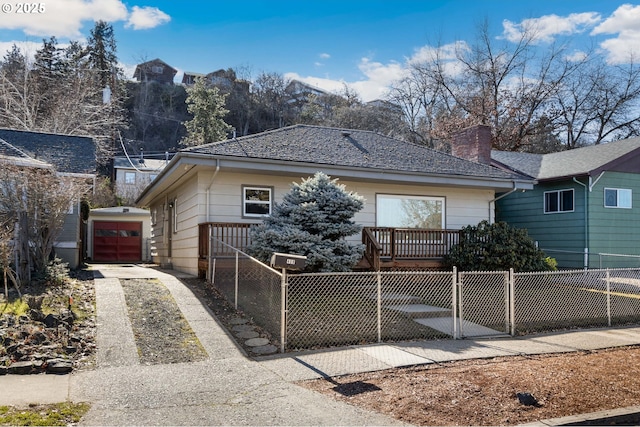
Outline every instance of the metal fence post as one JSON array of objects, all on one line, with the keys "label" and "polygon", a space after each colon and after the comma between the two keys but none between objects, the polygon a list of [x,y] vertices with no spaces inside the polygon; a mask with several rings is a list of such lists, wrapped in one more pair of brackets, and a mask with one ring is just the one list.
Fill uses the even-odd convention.
[{"label": "metal fence post", "polygon": [[611,301],[610,276],[610,272],[608,268],[606,270],[606,299],[607,311],[608,325],[610,328],[612,323],[611,308]]},{"label": "metal fence post", "polygon": [[377,331],[378,343],[382,342],[381,331],[381,320],[382,300],[381,277],[381,273],[382,272],[378,271],[376,277],[377,275]]},{"label": "metal fence post", "polygon": [[454,265],[452,273],[452,308],[453,324],[453,328],[452,335],[454,339],[458,339],[457,318],[457,269]]},{"label": "metal fence post", "polygon": [[235,274],[234,303],[236,311],[238,307],[238,299],[239,277],[239,255],[238,251],[235,251]]},{"label": "metal fence post", "polygon": [[515,275],[512,267],[509,271],[509,312],[510,334],[511,336],[515,336]]},{"label": "metal fence post", "polygon": [[286,269],[282,269],[281,284],[281,332],[280,330],[281,338],[281,345],[280,352],[283,353],[285,352],[286,344],[286,324],[287,318],[288,288],[288,284],[287,273]]}]

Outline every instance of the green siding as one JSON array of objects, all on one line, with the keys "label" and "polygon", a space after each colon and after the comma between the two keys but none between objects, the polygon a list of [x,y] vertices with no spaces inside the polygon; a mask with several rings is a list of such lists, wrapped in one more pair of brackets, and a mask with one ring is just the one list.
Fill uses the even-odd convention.
[{"label": "green siding", "polygon": [[[592,253],[600,253],[634,255],[640,255],[640,175],[627,173],[613,172],[606,172],[595,184],[589,194],[589,237],[590,249]],[[632,193],[632,209],[604,207],[604,188],[630,189]],[[610,256],[597,257],[598,267],[602,262],[602,267],[640,267],[640,259]]]},{"label": "green siding", "polygon": [[[584,268],[583,250],[587,246],[590,254],[588,262],[590,268],[605,268],[636,267],[640,266],[640,259],[599,255],[604,253],[611,254],[640,255],[640,175],[636,174],[613,172],[606,172],[600,178],[594,177],[591,183],[591,190],[586,192],[588,200],[588,225],[585,229],[585,188],[569,180],[557,183],[545,183],[537,185],[534,190],[523,193],[513,193],[496,202],[496,219],[507,222],[515,227],[527,229],[530,235],[548,255],[557,259],[560,268]],[[544,192],[574,188],[574,212],[566,213],[544,214]],[[632,189],[632,209],[604,208],[604,188]],[[587,179],[581,178],[581,182],[587,184]],[[589,240],[585,246],[585,234]]]},{"label": "green siding", "polygon": [[[556,259],[560,268],[581,268],[583,264],[583,254],[585,245],[584,188],[572,181],[558,183],[537,185],[535,189],[530,191],[513,193],[501,199],[496,202],[496,220],[504,221],[515,227],[526,229],[529,234],[548,255]],[[574,189],[574,211],[544,214],[544,193],[548,191],[564,190]]]}]

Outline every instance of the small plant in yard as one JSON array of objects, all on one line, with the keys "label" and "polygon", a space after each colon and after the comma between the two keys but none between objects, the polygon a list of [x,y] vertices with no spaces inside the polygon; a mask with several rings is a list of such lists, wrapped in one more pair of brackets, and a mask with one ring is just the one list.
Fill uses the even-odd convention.
[{"label": "small plant in yard", "polygon": [[536,247],[526,230],[513,227],[504,222],[489,224],[486,220],[481,222],[476,226],[468,226],[461,229],[459,243],[453,246],[445,259],[445,264],[448,268],[455,266],[460,270],[471,271],[489,271],[508,270],[512,268],[517,272],[546,271],[552,271],[556,269],[555,259],[546,256],[544,252]]},{"label": "small plant in yard", "polygon": [[0,406],[0,425],[31,426],[64,426],[78,423],[91,406],[86,403],[72,403],[66,402],[52,405],[34,405],[24,409],[7,406]]},{"label": "small plant in yard", "polygon": [[315,176],[304,180],[300,184],[294,183],[290,192],[284,195],[282,203],[275,205],[271,216],[266,218],[262,224],[252,230],[252,245],[248,248],[249,254],[267,263],[274,252],[287,253],[307,256],[307,271],[349,271],[362,257],[363,245],[349,242],[345,238],[361,231],[361,226],[356,224],[351,218],[364,206],[363,198],[356,194],[346,191],[345,187],[325,174],[318,171]]}]

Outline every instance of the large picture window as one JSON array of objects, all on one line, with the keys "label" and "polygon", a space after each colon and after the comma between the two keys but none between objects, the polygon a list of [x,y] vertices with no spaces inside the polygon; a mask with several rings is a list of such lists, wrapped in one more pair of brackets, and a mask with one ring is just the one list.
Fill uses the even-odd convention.
[{"label": "large picture window", "polygon": [[445,197],[439,197],[413,196],[399,195],[377,195],[377,225],[381,227],[411,228],[432,229],[445,229]]},{"label": "large picture window", "polygon": [[632,189],[626,189],[604,188],[604,206],[608,208],[632,208]]},{"label": "large picture window", "polygon": [[242,190],[243,198],[243,216],[248,217],[261,217],[270,215],[272,206],[273,189],[269,187],[263,187],[243,186]]},{"label": "large picture window", "polygon": [[545,192],[544,195],[544,213],[551,213],[574,212],[574,189],[569,189],[567,190],[561,190]]}]

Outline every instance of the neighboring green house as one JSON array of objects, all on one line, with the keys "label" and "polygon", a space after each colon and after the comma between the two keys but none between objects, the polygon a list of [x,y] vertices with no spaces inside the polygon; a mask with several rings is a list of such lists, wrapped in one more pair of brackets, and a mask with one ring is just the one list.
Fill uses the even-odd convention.
[{"label": "neighboring green house", "polygon": [[559,268],[581,268],[638,267],[640,263],[640,137],[544,155],[525,153],[492,151],[492,161],[495,166],[522,173],[536,179],[537,183],[532,191],[504,193],[496,203],[496,220],[504,221],[519,228],[526,228],[529,234],[548,255],[557,259]]}]

